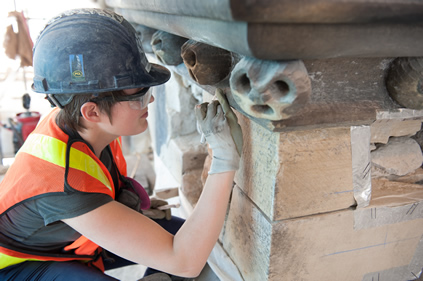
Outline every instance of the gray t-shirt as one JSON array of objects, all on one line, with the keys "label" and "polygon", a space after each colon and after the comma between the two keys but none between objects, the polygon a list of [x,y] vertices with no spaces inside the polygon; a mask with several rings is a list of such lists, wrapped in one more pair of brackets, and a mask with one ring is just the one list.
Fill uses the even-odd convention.
[{"label": "gray t-shirt", "polygon": [[80,237],[81,235],[60,220],[79,216],[97,208],[113,200],[112,198],[104,194],[91,194],[76,192],[68,195],[59,194],[61,195],[54,194],[27,201],[13,208],[0,218],[0,227],[2,234],[24,245],[30,249],[35,249],[42,246],[45,251],[58,250]]}]

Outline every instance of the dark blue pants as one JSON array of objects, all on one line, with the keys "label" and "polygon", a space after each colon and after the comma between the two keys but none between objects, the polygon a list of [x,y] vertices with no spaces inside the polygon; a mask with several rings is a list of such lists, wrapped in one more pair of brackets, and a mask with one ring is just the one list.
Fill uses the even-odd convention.
[{"label": "dark blue pants", "polygon": [[[45,261],[40,262],[36,261],[28,261],[16,265],[10,266],[1,270],[0,271],[0,280],[5,281],[7,280],[26,281],[53,280],[58,281],[83,281],[87,280],[94,281],[118,280],[105,274],[97,269],[88,266],[80,262],[76,261],[63,262]],[[176,233],[185,221],[182,219],[177,217],[173,217],[170,221],[164,220],[154,220],[165,229],[172,234],[176,234]],[[106,270],[113,269],[129,265],[133,265],[134,263],[110,253],[108,254],[111,259],[106,260],[104,263]],[[148,268],[146,271],[145,275],[149,275],[158,271]]]}]

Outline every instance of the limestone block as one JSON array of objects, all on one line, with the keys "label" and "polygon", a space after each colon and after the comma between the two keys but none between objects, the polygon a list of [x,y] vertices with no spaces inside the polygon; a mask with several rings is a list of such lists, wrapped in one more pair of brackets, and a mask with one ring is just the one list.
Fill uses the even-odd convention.
[{"label": "limestone block", "polygon": [[185,86],[182,80],[182,77],[176,73],[173,73],[171,80],[165,84],[167,94],[165,103],[166,105],[166,110],[168,117],[170,134],[170,138],[190,134],[196,131],[196,121],[194,113],[194,107],[197,103],[197,101],[194,97],[190,88],[186,87]]},{"label": "limestone block", "polygon": [[237,113],[244,137],[244,147],[240,167],[236,175],[235,182],[271,220],[278,220],[343,209],[355,204],[354,195],[350,128],[332,128],[278,133],[272,132]]},{"label": "limestone block", "polygon": [[200,137],[198,133],[194,133],[186,136],[181,136],[170,140],[169,143],[161,148],[161,153],[159,157],[169,170],[170,172],[177,182],[182,183],[182,177],[186,172],[191,170],[202,169],[205,159],[207,155],[207,146],[200,143]]},{"label": "limestone block", "polygon": [[201,194],[203,187],[203,185],[201,179],[202,169],[197,169],[193,170],[190,170],[185,172],[182,176],[181,192],[183,193],[189,202],[192,206],[195,206]]},{"label": "limestone block", "polygon": [[423,265],[422,252],[417,250],[423,245],[421,239],[423,232],[423,204],[405,204],[398,206],[382,205],[355,210],[351,209],[281,221],[270,221],[242,191],[239,187],[235,187],[222,241],[223,246],[246,281],[313,280],[343,280],[347,281],[366,280],[378,280],[371,278],[381,276],[380,280],[396,281],[413,279],[413,274],[417,277]]},{"label": "limestone block", "polygon": [[372,176],[376,177],[392,175],[402,176],[415,171],[417,169],[422,165],[423,159],[421,148],[416,141],[408,137],[400,137],[396,138],[392,137],[388,143],[371,152],[372,164]]},{"label": "limestone block", "polygon": [[371,131],[371,143],[382,143],[386,144],[391,136],[395,137],[406,136],[410,136],[416,134],[416,132],[420,130],[422,122],[422,120],[412,120],[390,119],[385,119],[381,120],[377,120],[370,125]]}]

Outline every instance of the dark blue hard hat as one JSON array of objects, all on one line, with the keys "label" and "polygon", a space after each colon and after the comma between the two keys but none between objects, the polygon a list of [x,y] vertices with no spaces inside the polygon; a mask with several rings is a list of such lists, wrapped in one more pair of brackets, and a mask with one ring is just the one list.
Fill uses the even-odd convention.
[{"label": "dark blue hard hat", "polygon": [[47,94],[56,98],[59,102],[61,107],[70,102],[75,94],[97,93],[134,88],[149,87],[165,83],[170,77],[170,72],[165,67],[155,64],[149,63],[142,48],[140,39],[132,25],[120,15],[110,11],[98,9],[75,9],[63,13],[52,19],[40,33],[33,50],[34,82],[32,87],[35,92]]}]

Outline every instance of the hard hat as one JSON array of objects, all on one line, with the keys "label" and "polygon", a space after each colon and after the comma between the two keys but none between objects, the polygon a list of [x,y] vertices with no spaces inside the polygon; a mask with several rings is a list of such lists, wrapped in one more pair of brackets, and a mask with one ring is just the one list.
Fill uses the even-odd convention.
[{"label": "hard hat", "polygon": [[32,87],[35,92],[48,94],[58,106],[62,107],[71,101],[75,94],[97,93],[135,88],[155,86],[166,82],[170,77],[170,71],[162,66],[148,62],[136,31],[131,24],[120,15],[114,12],[98,9],[75,9],[63,13],[49,21],[40,34],[33,49],[34,82]]}]

